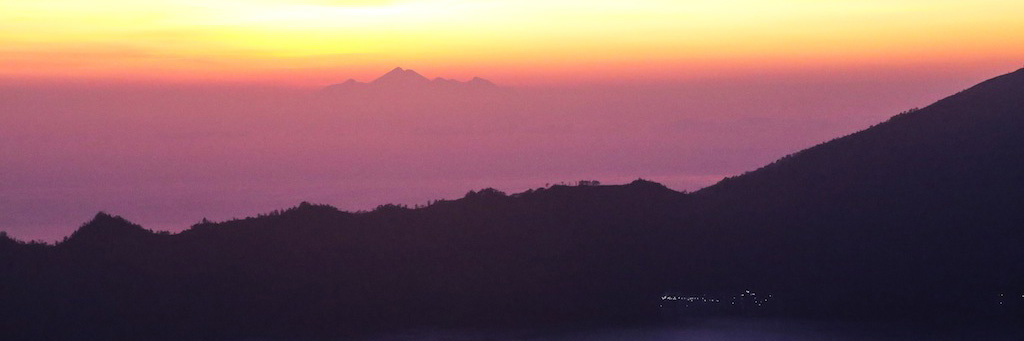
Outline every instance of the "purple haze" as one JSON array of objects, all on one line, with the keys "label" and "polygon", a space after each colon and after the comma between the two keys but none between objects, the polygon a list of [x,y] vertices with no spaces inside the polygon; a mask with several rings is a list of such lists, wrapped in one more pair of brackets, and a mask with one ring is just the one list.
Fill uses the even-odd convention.
[{"label": "purple haze", "polygon": [[0,86],[0,224],[0,229],[20,239],[58,240],[100,210],[123,216],[151,229],[179,231],[202,219],[221,220],[258,214],[308,201],[330,204],[346,210],[371,209],[382,203],[421,204],[433,199],[460,197],[469,190],[492,187],[509,192],[584,179],[618,184],[645,177],[678,190],[694,190],[757,167],[789,153],[870,126],[904,110],[925,105],[991,75],[940,73],[930,76],[780,76],[667,83],[506,89],[482,81],[416,80],[413,86],[400,79],[377,87],[306,89],[245,86],[185,86],[10,83]]}]

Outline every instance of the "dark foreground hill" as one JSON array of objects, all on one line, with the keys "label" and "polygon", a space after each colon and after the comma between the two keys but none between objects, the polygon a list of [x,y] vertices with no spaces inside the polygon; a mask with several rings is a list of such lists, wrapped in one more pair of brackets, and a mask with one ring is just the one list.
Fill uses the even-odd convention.
[{"label": "dark foreground hill", "polygon": [[908,111],[869,129],[794,154],[755,171],[725,181],[695,193],[691,199],[698,204],[685,220],[703,242],[730,250],[718,256],[714,268],[728,270],[709,277],[712,283],[756,283],[794,294],[790,302],[816,313],[868,316],[882,314],[908,318],[939,315],[952,319],[979,316],[1000,302],[999,294],[1024,296],[1024,161],[1024,69],[989,80],[920,110]]},{"label": "dark foreground hill", "polygon": [[639,180],[624,186],[553,187],[510,196],[494,190],[475,191],[456,201],[440,201],[419,210],[387,205],[367,213],[346,213],[329,206],[307,204],[255,218],[219,223],[201,223],[180,234],[153,234],[125,220],[102,213],[57,246],[27,245],[3,248],[2,294],[3,332],[24,335],[135,337],[142,335],[185,337],[309,336],[427,326],[504,326],[589,321],[622,321],[649,318],[664,281],[657,263],[667,259],[652,247],[660,236],[656,230],[686,197],[660,185]]},{"label": "dark foreground hill", "polygon": [[644,180],[621,186],[557,186],[509,195],[490,189],[415,209],[387,205],[367,213],[348,213],[326,206],[307,204],[263,216],[219,223],[203,222],[180,234],[154,234],[121,218],[102,213],[58,245],[23,244],[0,235],[0,329],[6,338],[188,338],[311,337],[428,326],[501,326],[647,322],[659,319],[667,292],[682,293],[687,299],[716,297],[746,290],[772,293],[776,314],[852,319],[895,319],[923,323],[1022,317],[1019,298],[1024,292],[1024,134],[1024,69],[988,81],[928,107],[902,114],[867,130],[802,151],[763,168],[687,195]]}]

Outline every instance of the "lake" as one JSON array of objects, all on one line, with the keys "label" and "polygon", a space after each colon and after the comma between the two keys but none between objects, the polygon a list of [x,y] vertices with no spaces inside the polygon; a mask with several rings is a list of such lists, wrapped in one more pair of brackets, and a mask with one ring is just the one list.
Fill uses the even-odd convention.
[{"label": "lake", "polygon": [[715,319],[676,325],[638,328],[604,328],[585,330],[542,331],[536,330],[498,331],[458,330],[427,331],[395,334],[359,339],[365,341],[435,340],[495,340],[554,341],[581,340],[606,341],[644,340],[653,341],[686,340],[735,341],[756,340],[762,341],[779,340],[795,341],[808,340],[904,340],[913,339],[936,340],[1024,340],[1024,331],[1015,326],[976,327],[951,330],[920,330],[879,326],[870,326],[777,319]]}]

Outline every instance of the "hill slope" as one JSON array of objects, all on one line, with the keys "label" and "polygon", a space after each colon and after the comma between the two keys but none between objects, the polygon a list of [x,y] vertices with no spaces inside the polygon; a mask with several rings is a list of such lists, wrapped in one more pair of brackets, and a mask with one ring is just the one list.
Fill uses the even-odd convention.
[{"label": "hill slope", "polygon": [[776,286],[802,296],[818,309],[863,314],[885,307],[896,314],[908,315],[910,311],[943,309],[961,314],[981,301],[994,303],[999,292],[1024,291],[1024,227],[1024,134],[1024,69],[985,82],[925,108],[904,113],[874,127],[791,155],[763,168],[719,183],[695,193],[694,201],[700,203],[688,220],[712,242],[731,251],[721,255],[722,264],[746,276],[719,274],[725,280]]},{"label": "hill slope", "polygon": [[326,206],[303,204],[280,213],[220,223],[203,222],[178,235],[154,234],[119,218],[102,214],[57,246],[19,244],[0,235],[0,327],[15,337],[94,335],[109,338],[148,336],[217,338],[323,336],[421,326],[484,326],[627,322],[657,320],[659,296],[668,291],[688,293],[726,293],[749,288],[775,293],[784,314],[849,318],[902,318],[921,322],[952,321],[1020,313],[995,305],[999,293],[1024,294],[1024,210],[1024,129],[1024,70],[990,80],[922,109],[903,114],[867,130],[805,150],[753,172],[727,180],[693,194],[681,194],[645,180],[622,186],[558,186],[509,195],[489,189],[417,209],[386,205],[367,213],[348,213]]}]

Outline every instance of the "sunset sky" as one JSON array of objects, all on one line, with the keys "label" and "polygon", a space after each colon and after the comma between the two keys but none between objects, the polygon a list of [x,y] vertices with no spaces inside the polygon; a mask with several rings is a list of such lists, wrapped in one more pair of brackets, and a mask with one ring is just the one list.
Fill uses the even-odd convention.
[{"label": "sunset sky", "polygon": [[452,77],[484,76],[510,84],[522,85],[615,80],[669,80],[741,75],[752,72],[797,72],[825,68],[866,69],[884,67],[928,67],[955,65],[966,68],[1019,61],[1024,54],[1024,2],[1004,0],[953,1],[949,0],[697,0],[353,0],[54,0],[38,1],[0,0],[0,77],[19,79],[70,79],[197,82],[273,82],[303,86],[320,86],[342,77],[369,78],[398,64]]},{"label": "sunset sky", "polygon": [[[926,105],[979,82],[1024,66],[1024,1],[874,0],[354,0],[0,0],[0,230],[24,239],[60,240],[98,211],[122,215],[149,228],[179,231],[205,217],[215,221],[258,214],[308,201],[334,205],[346,210],[367,210],[384,203],[423,204],[430,200],[459,198],[468,191],[489,187],[513,193],[550,184],[588,179],[616,185],[644,177],[678,190],[696,190],[807,147],[872,126],[904,110]],[[387,91],[375,99],[323,96],[322,87],[350,79],[369,81],[396,67],[414,69],[425,76],[467,80],[478,75],[514,91],[481,96],[479,91],[450,95]]]}]

